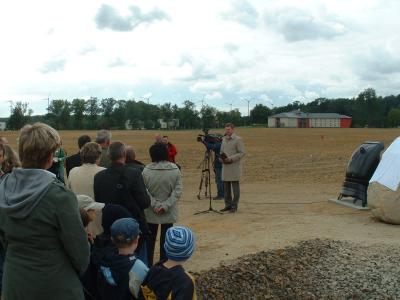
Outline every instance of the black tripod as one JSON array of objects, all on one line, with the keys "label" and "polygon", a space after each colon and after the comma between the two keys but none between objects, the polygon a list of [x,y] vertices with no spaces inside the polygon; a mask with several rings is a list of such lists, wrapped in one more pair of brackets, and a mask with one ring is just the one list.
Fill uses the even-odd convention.
[{"label": "black tripod", "polygon": [[204,211],[196,212],[194,215],[211,212],[222,214],[222,213],[212,208],[211,184],[211,157],[212,155],[211,150],[206,149],[204,157],[198,168],[202,167],[200,184],[199,187],[199,192],[197,196],[197,197],[200,201],[201,197],[201,193],[203,185],[205,189],[204,194],[207,199],[208,196],[209,200],[209,207],[208,209]]}]

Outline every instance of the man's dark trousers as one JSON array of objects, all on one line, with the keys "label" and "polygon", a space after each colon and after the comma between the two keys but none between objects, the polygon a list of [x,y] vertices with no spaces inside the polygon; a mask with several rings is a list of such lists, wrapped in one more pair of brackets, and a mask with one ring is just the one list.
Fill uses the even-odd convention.
[{"label": "man's dark trousers", "polygon": [[[240,196],[240,190],[239,181],[224,181],[224,193],[225,207],[228,207],[232,209],[237,209]],[[232,189],[233,191],[233,200],[232,197]]]}]

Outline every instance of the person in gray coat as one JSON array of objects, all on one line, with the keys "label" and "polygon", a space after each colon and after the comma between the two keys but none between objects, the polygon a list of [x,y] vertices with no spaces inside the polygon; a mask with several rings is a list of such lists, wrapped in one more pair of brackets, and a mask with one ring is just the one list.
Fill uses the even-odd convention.
[{"label": "person in gray coat", "polygon": [[[225,126],[225,135],[222,142],[220,160],[223,164],[222,169],[222,179],[224,183],[224,193],[225,207],[220,211],[224,212],[228,211],[234,214],[237,210],[240,195],[240,189],[239,182],[242,170],[241,161],[245,153],[243,139],[234,133],[234,124],[228,122]],[[233,191],[233,199],[232,196],[232,189]]]},{"label": "person in gray coat", "polygon": [[146,186],[151,200],[151,206],[145,210],[145,214],[149,227],[150,233],[148,249],[148,256],[149,266],[153,265],[155,243],[159,225],[161,223],[160,248],[160,260],[166,260],[166,254],[164,248],[165,234],[168,228],[172,227],[173,223],[177,222],[178,216],[178,211],[177,202],[181,196],[182,190],[181,172],[176,164],[168,161],[168,156],[167,147],[161,143],[157,143],[151,146],[149,150],[152,162],[145,167],[142,174]]}]

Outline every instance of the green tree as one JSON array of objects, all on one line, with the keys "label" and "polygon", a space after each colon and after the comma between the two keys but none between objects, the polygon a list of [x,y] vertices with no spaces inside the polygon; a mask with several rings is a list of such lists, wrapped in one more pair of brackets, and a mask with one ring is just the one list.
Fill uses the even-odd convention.
[{"label": "green tree", "polygon": [[7,128],[11,130],[18,130],[22,128],[23,126],[29,122],[33,111],[32,110],[28,108],[28,103],[24,102],[16,102],[15,104],[11,102],[11,114],[8,120],[7,124]]},{"label": "green tree", "polygon": [[177,114],[180,121],[180,127],[184,129],[200,128],[200,122],[199,113],[196,111],[194,103],[188,100],[187,100],[183,102],[184,106],[178,110]]},{"label": "green tree", "polygon": [[268,120],[268,116],[271,115],[271,110],[266,106],[262,104],[256,104],[254,108],[250,111],[250,119],[253,124],[266,124]]},{"label": "green tree", "polygon": [[88,122],[87,127],[90,129],[96,129],[97,127],[97,120],[101,110],[98,103],[98,99],[95,97],[91,97],[90,99],[86,101],[86,114],[88,117]]},{"label": "green tree", "polygon": [[160,106],[160,110],[161,116],[164,120],[165,121],[170,121],[173,117],[173,113],[174,115],[173,109],[171,103],[165,103]]},{"label": "green tree", "polygon": [[71,104],[66,100],[59,99],[57,100],[52,100],[48,110],[48,118],[52,126],[59,130],[68,129],[70,128],[70,124]]},{"label": "green tree", "polygon": [[390,127],[396,127],[400,126],[400,108],[394,108],[389,112],[388,117],[388,123]]},{"label": "green tree", "polygon": [[112,113],[112,118],[114,126],[118,129],[125,129],[125,123],[127,119],[126,116],[126,110],[127,102],[129,101],[122,100],[118,100]]},{"label": "green tree", "polygon": [[383,126],[382,113],[381,115],[382,107],[380,101],[376,94],[375,89],[369,88],[359,94],[356,100],[356,106],[355,123],[362,127],[366,126],[371,127],[379,127]]},{"label": "green tree", "polygon": [[203,106],[200,112],[201,115],[202,129],[208,129],[216,127],[216,116],[217,110],[210,106],[207,105]]},{"label": "green tree", "polygon": [[101,100],[100,107],[102,114],[101,127],[104,128],[110,128],[114,125],[114,121],[112,117],[112,114],[115,106],[117,102],[114,98],[107,98]]},{"label": "green tree", "polygon": [[71,111],[73,115],[73,128],[76,129],[83,129],[84,125],[84,115],[86,108],[86,103],[84,99],[74,99],[72,102],[71,107]]}]

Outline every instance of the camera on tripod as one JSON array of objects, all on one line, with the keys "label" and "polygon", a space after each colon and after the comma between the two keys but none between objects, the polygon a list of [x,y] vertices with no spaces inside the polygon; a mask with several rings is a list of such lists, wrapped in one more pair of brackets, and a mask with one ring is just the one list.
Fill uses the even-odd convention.
[{"label": "camera on tripod", "polygon": [[197,138],[197,142],[200,142],[206,145],[206,144],[210,144],[221,143],[222,141],[223,135],[216,133],[209,133],[209,129],[203,129],[203,134],[198,134]]}]

